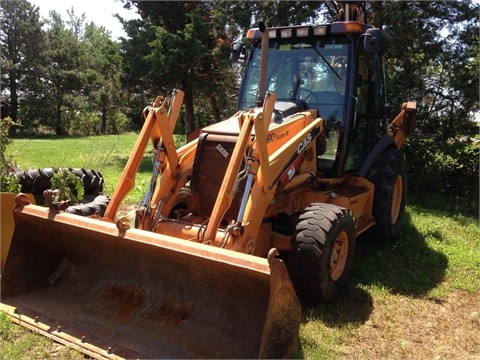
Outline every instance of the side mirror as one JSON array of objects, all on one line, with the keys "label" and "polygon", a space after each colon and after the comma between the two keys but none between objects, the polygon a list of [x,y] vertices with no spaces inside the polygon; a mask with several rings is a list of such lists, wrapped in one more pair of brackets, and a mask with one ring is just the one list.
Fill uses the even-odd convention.
[{"label": "side mirror", "polygon": [[229,56],[230,61],[235,62],[237,62],[242,54],[244,53],[244,48],[242,43],[240,42],[234,42],[231,49],[230,54],[230,58]]},{"label": "side mirror", "polygon": [[383,54],[388,46],[391,42],[391,37],[379,29],[377,28],[369,28],[363,36],[364,38],[364,51],[367,53],[379,53]]}]

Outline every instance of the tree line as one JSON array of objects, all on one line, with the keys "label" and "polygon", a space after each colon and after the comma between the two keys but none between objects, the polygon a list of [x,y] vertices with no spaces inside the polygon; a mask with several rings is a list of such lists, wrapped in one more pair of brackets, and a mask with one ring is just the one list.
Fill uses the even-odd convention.
[{"label": "tree line", "polygon": [[[228,1],[224,0],[163,2],[122,0],[125,8],[138,12],[141,18],[127,21],[119,17],[127,36],[117,40],[100,24],[86,23],[85,17],[70,10],[66,20],[53,10],[45,20],[39,16],[39,8],[26,0],[0,2],[0,31],[2,100],[9,103],[11,119],[18,125],[15,131],[26,134],[50,133],[87,135],[113,133],[139,129],[143,121],[141,110],[159,94],[167,95],[175,88],[182,89],[185,94],[180,133],[189,134],[196,128],[221,120],[230,112],[228,99],[238,91],[239,70],[228,60],[231,44],[261,20],[271,26],[335,20],[337,13],[334,1]],[[394,114],[405,100],[417,101],[419,127],[424,131],[445,138],[478,131],[471,120],[479,108],[478,100],[479,36],[478,5],[466,0],[452,2],[394,1],[365,1],[367,22],[384,29],[392,36],[393,42],[386,58],[388,100]]]}]

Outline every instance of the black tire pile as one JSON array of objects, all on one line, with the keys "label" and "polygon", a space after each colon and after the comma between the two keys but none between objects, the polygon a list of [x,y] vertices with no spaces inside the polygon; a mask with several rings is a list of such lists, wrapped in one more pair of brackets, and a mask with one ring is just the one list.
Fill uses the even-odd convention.
[{"label": "black tire pile", "polygon": [[[104,179],[101,173],[94,170],[89,170],[82,168],[68,168],[67,170],[71,172],[83,181],[84,189],[84,197],[80,204],[69,206],[65,211],[69,213],[85,216],[97,214],[103,216],[108,205],[109,198],[103,195],[104,185]],[[45,200],[43,196],[43,192],[51,188],[51,179],[54,174],[53,168],[45,168],[41,169],[32,169],[16,172],[15,175],[19,182],[21,187],[21,192],[26,193],[31,193],[35,198],[36,203],[40,205],[45,205]]]}]

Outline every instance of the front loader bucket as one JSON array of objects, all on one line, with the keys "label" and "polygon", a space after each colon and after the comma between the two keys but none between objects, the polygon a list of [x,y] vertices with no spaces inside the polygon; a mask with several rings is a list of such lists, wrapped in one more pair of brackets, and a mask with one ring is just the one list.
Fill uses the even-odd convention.
[{"label": "front loader bucket", "polygon": [[[0,260],[0,268],[3,269],[9,249],[14,229],[14,225],[13,210],[15,206],[15,199],[18,193],[4,192],[0,192],[0,236],[0,254],[1,252]],[[30,202],[35,202],[34,198],[32,194],[23,194],[28,197]]]},{"label": "front loader bucket", "polygon": [[2,277],[1,310],[22,325],[96,358],[276,358],[292,356],[297,342],[301,310],[283,262],[270,254],[269,260],[135,229],[124,230],[113,223],[51,210],[33,205],[17,205],[14,212],[15,230]]}]

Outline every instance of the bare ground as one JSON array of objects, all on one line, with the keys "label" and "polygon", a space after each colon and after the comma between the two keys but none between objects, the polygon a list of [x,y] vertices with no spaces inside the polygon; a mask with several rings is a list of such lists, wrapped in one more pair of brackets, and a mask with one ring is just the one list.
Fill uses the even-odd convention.
[{"label": "bare ground", "polygon": [[352,332],[352,338],[343,341],[338,352],[342,359],[466,359],[480,359],[480,293],[473,294],[460,291],[456,291],[449,294],[446,299],[440,300],[436,299],[414,298],[398,295],[394,295],[373,299],[373,310],[366,322]]},{"label": "bare ground", "polygon": [[[351,337],[338,340],[339,347],[332,359],[389,359],[442,360],[446,359],[457,360],[473,360],[480,359],[480,293],[471,294],[466,292],[457,291],[449,294],[445,300],[418,298],[412,298],[401,295],[388,295],[383,298],[373,298],[373,310],[366,322],[349,333]],[[88,357],[57,343],[51,343],[49,349],[29,349],[27,353],[28,357],[34,359],[80,359]],[[27,330],[23,330],[16,336],[25,336]]]}]

